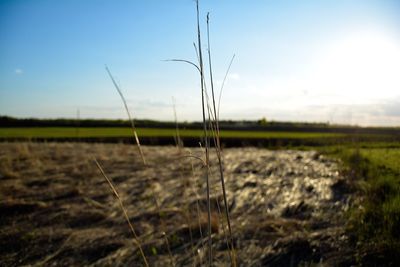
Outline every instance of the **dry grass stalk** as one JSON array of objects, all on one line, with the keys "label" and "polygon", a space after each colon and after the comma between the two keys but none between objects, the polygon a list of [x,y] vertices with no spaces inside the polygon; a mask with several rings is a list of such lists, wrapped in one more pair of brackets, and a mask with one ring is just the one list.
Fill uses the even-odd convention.
[{"label": "dry grass stalk", "polygon": [[[223,87],[235,55],[233,55],[223,81],[220,92],[218,106],[218,112],[215,101],[214,84],[213,79],[210,44],[209,29],[209,14],[207,14],[207,31],[208,51],[209,67],[210,83],[212,94],[212,106],[210,106],[210,100],[207,91],[207,84],[205,78],[204,71],[203,56],[201,46],[201,35],[199,17],[199,1],[196,0],[197,28],[197,44],[193,43],[198,61],[198,65],[189,60],[177,59],[171,59],[166,61],[173,61],[186,63],[192,65],[199,71],[202,102],[202,111],[204,135],[205,173],[206,186],[208,219],[208,232],[211,233],[211,215],[210,193],[209,172],[210,164],[209,155],[210,143],[208,131],[211,131],[213,137],[219,165],[221,185],[225,209],[224,210],[228,226],[230,245],[229,247],[231,251],[230,253],[231,265],[236,266],[236,260],[233,242],[232,232],[229,212],[224,179],[222,154],[220,141],[219,128],[219,124],[218,120],[219,116],[219,110],[222,91]],[[208,234],[208,262],[210,267],[212,264],[212,241],[211,234]],[[206,109],[208,116],[208,120],[206,120]]]},{"label": "dry grass stalk", "polygon": [[[106,70],[110,77],[124,104],[125,109],[127,113],[129,119],[131,123],[131,128],[133,132],[134,138],[136,142],[139,152],[141,156],[142,160],[144,166],[147,167],[147,165],[140,143],[136,130],[133,119],[132,118],[124,96],[123,96],[122,92],[119,87],[111,73],[108,67],[106,65]],[[159,204],[154,191],[152,187],[150,186],[152,197],[155,203],[156,209],[158,213],[161,223],[162,235],[164,238],[165,242],[172,266],[175,266],[174,260],[172,254],[170,247],[168,238],[166,232],[166,225],[161,213]]]},{"label": "dry grass stalk", "polygon": [[[215,129],[214,134],[214,142],[218,160],[220,175],[221,186],[223,194],[223,198],[224,202],[226,219],[227,220],[230,242],[230,246],[231,252],[230,256],[232,265],[236,267],[236,262],[234,248],[232,232],[230,220],[230,216],[228,207],[228,203],[226,193],[224,176],[223,169],[222,153],[221,148],[219,132],[219,124],[216,105],[215,101],[214,86],[212,69],[211,50],[210,42],[209,23],[209,12],[207,15],[207,30],[208,52],[209,66],[210,78],[210,82],[212,94],[212,100],[214,119],[214,125]],[[229,70],[231,63],[228,69]]]},{"label": "dry grass stalk", "polygon": [[[192,186],[191,188],[193,193],[196,197],[196,205],[197,219],[198,227],[200,234],[201,240],[203,240],[204,239],[201,224],[201,217],[200,206],[199,201],[200,197],[197,193],[195,189]],[[193,159],[197,159],[201,161],[203,165],[204,168],[205,164],[205,161],[201,158],[194,155],[193,156],[191,152],[188,148],[189,155],[188,157],[190,158],[191,168],[193,177],[196,177],[195,170],[193,163]],[[200,263],[202,263],[202,258],[200,254],[198,252]],[[203,251],[205,251],[204,244],[202,241],[201,244]],[[201,147],[201,142],[200,145]]]},{"label": "dry grass stalk", "polygon": [[223,80],[221,86],[219,95],[218,104],[217,112],[216,117],[217,121],[219,121],[220,108],[220,104],[222,95],[223,88],[224,86],[228,75],[232,64],[235,57],[235,54],[234,54],[231,59],[226,72]]},{"label": "dry grass stalk", "polygon": [[131,128],[133,132],[133,135],[139,151],[141,157],[144,165],[146,165],[146,161],[142,150],[141,147],[140,143],[136,130],[135,126],[134,121],[132,118],[128,107],[124,96],[123,94],[107,66],[105,66],[107,72],[122,100],[126,111],[130,122],[131,124]]},{"label": "dry grass stalk", "polygon": [[[210,161],[209,156],[210,142],[208,134],[208,131],[211,130],[217,154],[220,172],[221,184],[225,207],[225,214],[228,226],[231,253],[230,256],[232,266],[236,266],[236,259],[233,246],[233,240],[226,194],[224,177],[223,172],[223,165],[219,133],[219,125],[218,121],[219,113],[219,103],[218,104],[218,114],[215,101],[214,86],[211,58],[209,27],[209,14],[207,14],[207,29],[208,49],[208,53],[210,77],[210,83],[212,94],[212,108],[210,105],[210,100],[207,94],[207,84],[205,78],[204,72],[203,55],[201,47],[201,35],[200,26],[199,5],[199,1],[196,0],[197,30],[197,45],[193,43],[195,49],[198,62],[198,65],[188,60],[178,59],[171,59],[166,61],[184,62],[193,66],[199,71],[200,77],[201,98],[203,119],[205,163],[205,171],[207,202],[208,224],[208,234],[211,233],[211,214],[210,191],[209,173],[210,169]],[[208,236],[208,263],[210,267],[212,264],[212,239],[210,234]],[[221,88],[221,92],[234,57],[233,55],[227,71]],[[208,114],[208,120],[206,120],[206,109]],[[220,94],[219,102],[220,102],[221,97],[221,93]]]},{"label": "dry grass stalk", "polygon": [[205,148],[206,166],[205,170],[206,184],[207,206],[208,218],[208,265],[211,266],[212,264],[212,240],[211,217],[210,193],[209,172],[209,140],[207,130],[207,126],[205,108],[205,92],[204,73],[204,69],[201,45],[201,35],[199,17],[199,2],[200,1],[196,0],[197,27],[197,37],[199,61],[200,75],[201,92],[202,100],[202,107],[203,125]]},{"label": "dry grass stalk", "polygon": [[178,148],[180,152],[183,146],[183,143],[180,137],[179,130],[178,122],[177,117],[176,106],[176,102],[174,97],[172,97],[173,108],[175,124],[176,127],[175,132],[176,130],[175,141],[177,148],[178,146]]},{"label": "dry grass stalk", "polygon": [[119,203],[120,207],[124,214],[124,216],[134,237],[134,242],[137,246],[139,250],[143,260],[143,262],[147,267],[149,266],[148,262],[146,258],[139,239],[130,220],[126,210],[120,197],[116,189],[109,178],[107,176],[101,166],[95,158],[94,160],[98,168],[103,176],[107,181],[113,193],[117,199]]}]

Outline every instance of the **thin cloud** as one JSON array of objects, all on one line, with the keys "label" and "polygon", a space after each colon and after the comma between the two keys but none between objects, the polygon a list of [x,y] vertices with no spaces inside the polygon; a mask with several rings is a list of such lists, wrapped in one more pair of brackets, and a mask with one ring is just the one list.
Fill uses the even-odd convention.
[{"label": "thin cloud", "polygon": [[229,79],[234,80],[240,80],[240,75],[237,73],[231,73],[233,74],[229,74],[228,77]]},{"label": "thin cloud", "polygon": [[24,73],[22,69],[18,68],[16,69],[14,70],[16,71],[14,71],[16,75],[20,75]]}]

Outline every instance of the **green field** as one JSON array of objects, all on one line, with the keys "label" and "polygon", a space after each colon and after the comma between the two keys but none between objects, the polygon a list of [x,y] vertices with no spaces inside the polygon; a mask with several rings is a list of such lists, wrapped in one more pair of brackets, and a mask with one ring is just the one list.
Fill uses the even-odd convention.
[{"label": "green field", "polygon": [[360,152],[361,156],[367,159],[371,162],[373,162],[377,167],[381,167],[395,172],[400,173],[400,149],[398,148],[368,148],[370,149],[365,148],[364,149],[360,149]]},{"label": "green field", "polygon": [[[0,128],[0,138],[81,138],[128,137],[132,136],[132,129],[127,127],[126,128],[116,127],[83,128],[66,127],[33,127],[29,128]],[[245,131],[231,130],[224,130],[219,134],[223,138],[261,138],[259,139],[270,138],[296,139],[319,138],[340,137],[344,137],[346,134],[332,133],[288,132]],[[139,137],[174,137],[176,133],[175,129],[142,128],[138,128],[137,131]],[[180,129],[179,133],[181,137],[203,137],[203,130],[184,129]]]},{"label": "green field", "polygon": [[[350,183],[353,183],[357,193],[360,197],[361,201],[350,210],[348,224],[348,232],[357,246],[360,255],[366,252],[378,255],[382,258],[392,259],[397,256],[400,249],[400,142],[397,141],[393,142],[375,142],[358,144],[356,143],[348,145],[320,147],[321,152],[326,153],[339,158],[343,163]],[[360,265],[366,264],[366,262],[361,262]]]}]

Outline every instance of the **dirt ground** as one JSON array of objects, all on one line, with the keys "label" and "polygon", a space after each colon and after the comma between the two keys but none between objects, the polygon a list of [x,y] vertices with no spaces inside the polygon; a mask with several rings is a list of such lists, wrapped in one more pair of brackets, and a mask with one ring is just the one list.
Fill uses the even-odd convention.
[{"label": "dirt ground", "polygon": [[[187,155],[203,157],[201,149],[178,149],[174,147],[144,147],[143,151],[148,163],[145,167],[134,145],[116,144],[54,143],[0,143],[0,266],[84,266],[143,266],[143,261],[118,202],[93,160],[97,159],[116,188],[129,216],[150,266],[198,266],[207,264],[207,221],[205,171],[201,160]],[[321,266],[350,266],[354,261],[344,229],[345,221],[344,215],[352,200],[346,189],[346,180],[342,176],[337,162],[313,151],[270,150],[254,148],[232,148],[224,150],[224,170],[233,235],[233,240],[239,266],[308,266],[314,264]],[[227,239],[227,221],[219,212],[224,210],[216,157],[214,152],[211,156],[211,190],[213,261],[214,266],[229,266],[230,260]]]}]

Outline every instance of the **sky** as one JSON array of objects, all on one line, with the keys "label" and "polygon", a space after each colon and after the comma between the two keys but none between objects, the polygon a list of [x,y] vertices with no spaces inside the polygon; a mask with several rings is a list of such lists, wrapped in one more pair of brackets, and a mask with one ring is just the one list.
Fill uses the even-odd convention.
[{"label": "sky", "polygon": [[[124,106],[105,69],[106,64],[119,84],[133,116],[140,119],[174,120],[173,99],[175,99],[178,121],[198,121],[202,119],[200,82],[198,72],[188,64],[164,61],[173,58],[197,61],[193,43],[197,39],[195,2],[191,0],[107,0],[59,0],[0,0],[0,115],[19,117],[56,118],[76,118],[79,109],[80,118],[126,118]],[[400,126],[400,1],[392,0],[276,1],[200,0],[200,11],[204,53],[206,53],[206,14],[210,11],[210,35],[214,82],[217,96],[231,58],[235,57],[222,92],[220,108],[220,119],[253,120],[264,117],[268,120],[319,122],[368,126]]]}]

